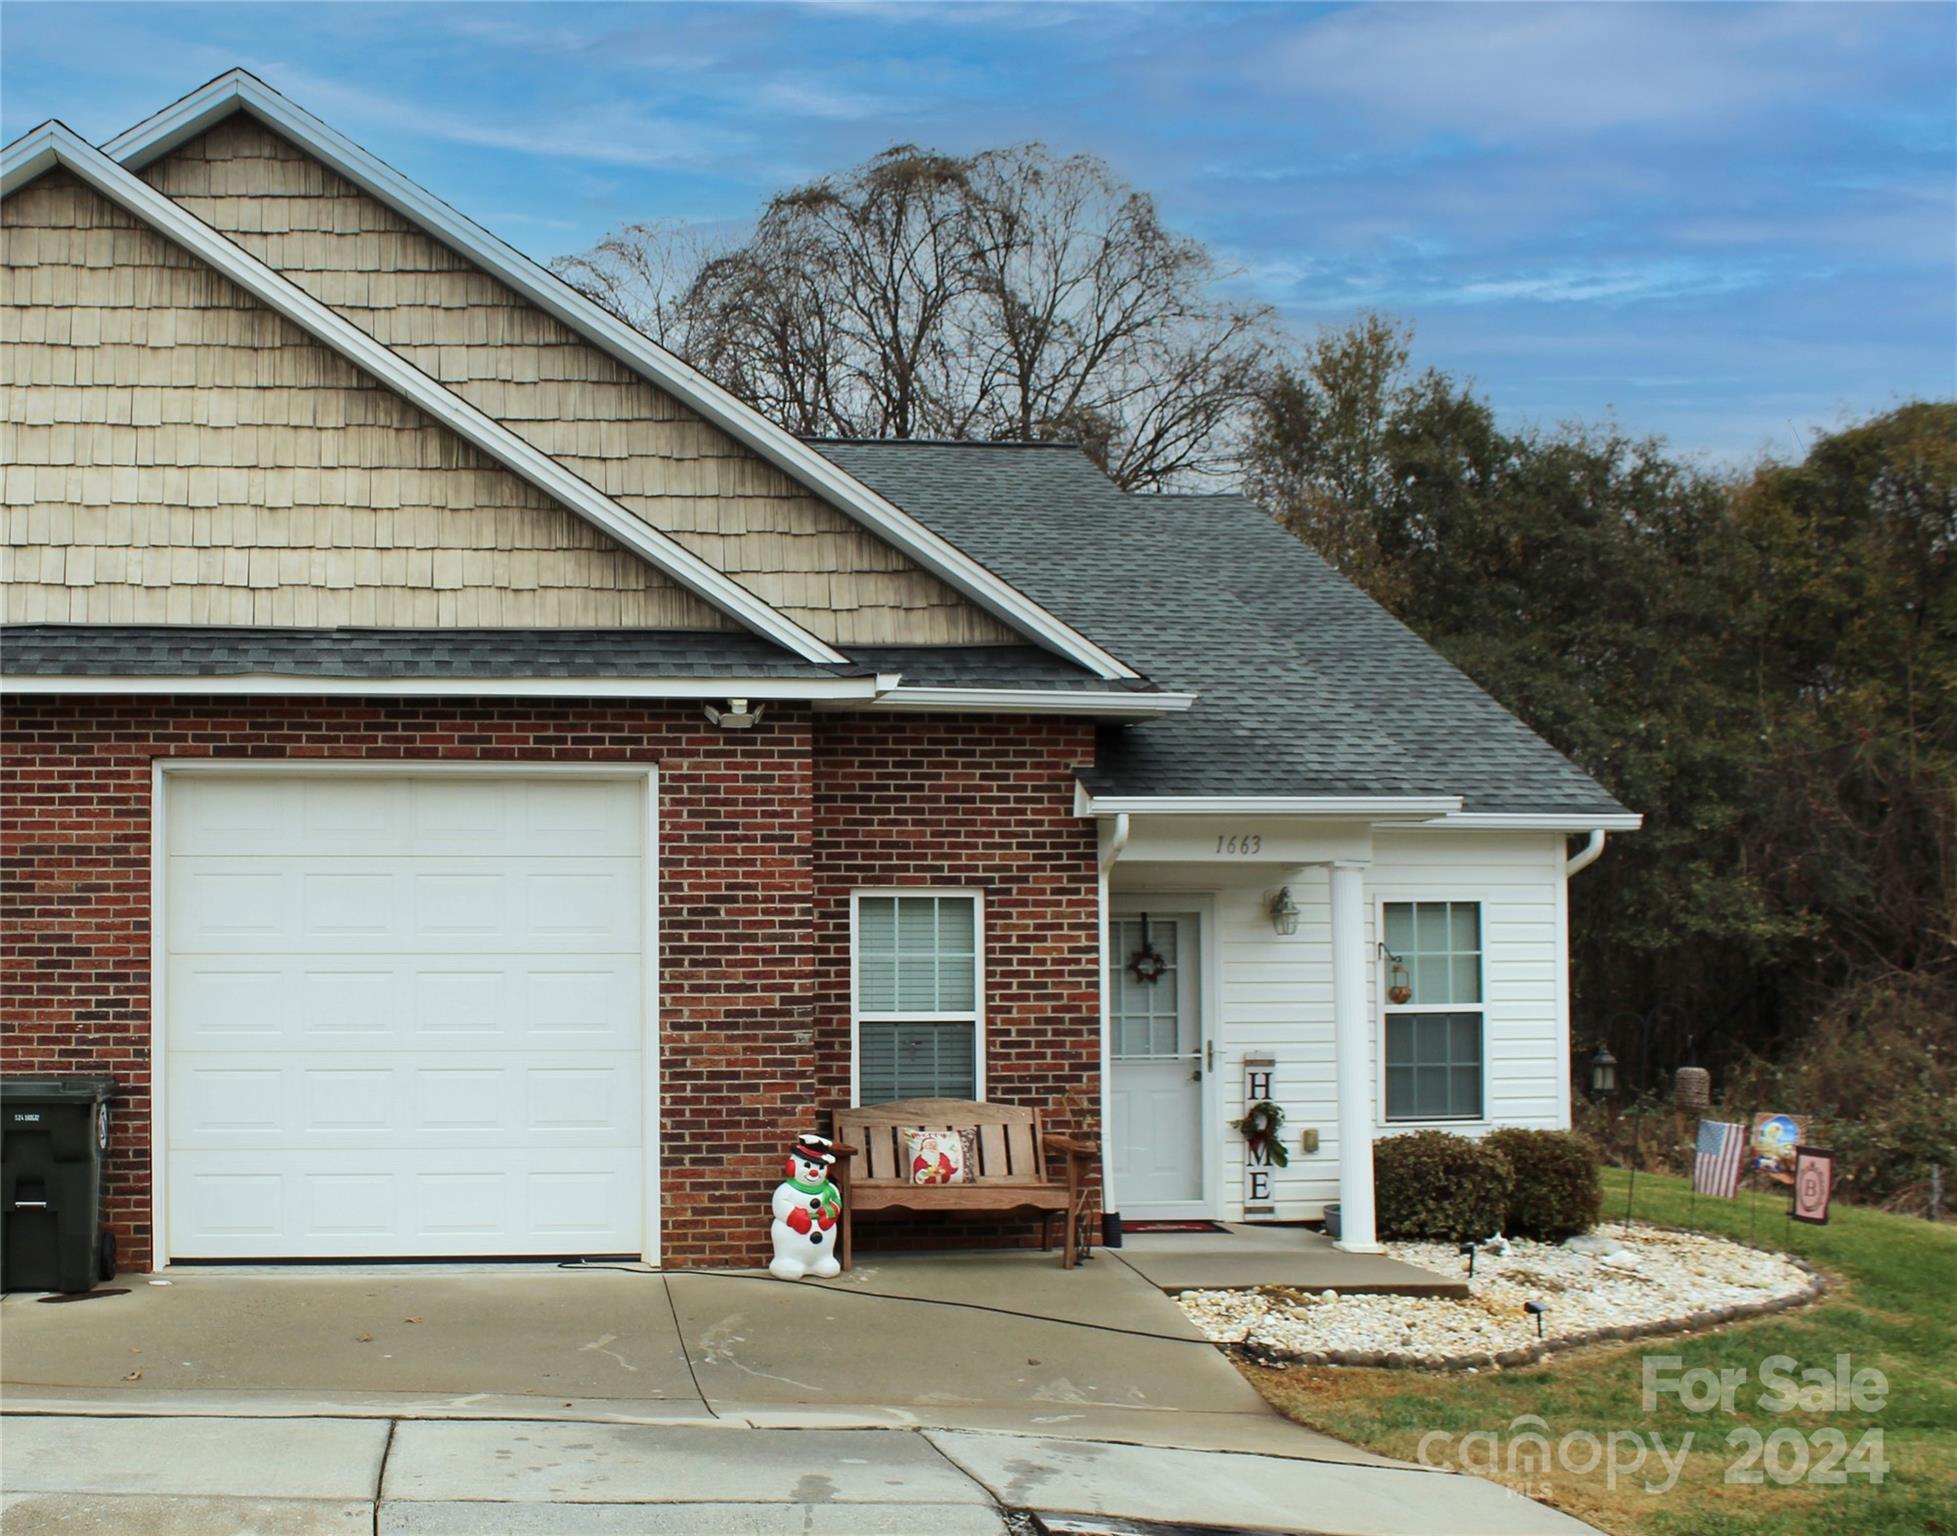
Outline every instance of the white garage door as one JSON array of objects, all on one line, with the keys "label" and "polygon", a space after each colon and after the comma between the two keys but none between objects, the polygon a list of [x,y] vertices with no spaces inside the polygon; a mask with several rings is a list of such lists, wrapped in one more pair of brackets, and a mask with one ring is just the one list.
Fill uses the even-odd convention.
[{"label": "white garage door", "polygon": [[314,776],[170,774],[166,794],[165,1218],[171,1258],[370,1257],[640,1253],[645,1249],[643,780],[342,774]]}]

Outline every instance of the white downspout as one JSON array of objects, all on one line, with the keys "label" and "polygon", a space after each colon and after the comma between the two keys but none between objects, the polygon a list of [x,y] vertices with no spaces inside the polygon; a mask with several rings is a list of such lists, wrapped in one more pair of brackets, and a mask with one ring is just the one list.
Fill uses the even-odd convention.
[{"label": "white downspout", "polygon": [[1606,830],[1600,828],[1589,831],[1584,847],[1567,859],[1564,869],[1565,879],[1572,877],[1588,867],[1602,855],[1607,838]]},{"label": "white downspout", "polygon": [[1100,1037],[1100,1131],[1102,1194],[1102,1233],[1104,1246],[1121,1246],[1120,1222],[1113,1180],[1111,1021],[1111,1003],[1108,993],[1110,930],[1110,870],[1126,848],[1131,831],[1129,813],[1117,813],[1097,864],[1099,973],[1097,979]]},{"label": "white downspout", "polygon": [[1571,1030],[1572,1025],[1569,926],[1569,880],[1596,861],[1604,851],[1607,835],[1604,829],[1598,828],[1588,832],[1585,844],[1575,855],[1566,857],[1564,865],[1564,883],[1557,889],[1558,939],[1560,958],[1557,987],[1560,1124],[1566,1128],[1572,1124]]},{"label": "white downspout", "polygon": [[1104,873],[1114,865],[1125,850],[1130,836],[1130,814],[1124,812],[1114,816],[1111,836],[1101,858],[1101,868]]}]

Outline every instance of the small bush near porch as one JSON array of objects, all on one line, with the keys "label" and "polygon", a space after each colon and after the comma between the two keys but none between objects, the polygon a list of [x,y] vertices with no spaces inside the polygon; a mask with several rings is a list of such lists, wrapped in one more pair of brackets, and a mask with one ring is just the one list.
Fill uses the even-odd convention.
[{"label": "small bush near porch", "polygon": [[1514,1187],[1514,1171],[1502,1153],[1483,1141],[1431,1129],[1382,1139],[1374,1145],[1376,1220],[1381,1237],[1454,1241],[1486,1238],[1501,1229]]},{"label": "small bush near porch", "polygon": [[1379,1235],[1388,1239],[1458,1241],[1484,1239],[1496,1233],[1554,1241],[1586,1230],[1595,1222],[1601,1201],[1599,1152],[1585,1137],[1566,1131],[1503,1128],[1477,1139],[1431,1129],[1382,1139],[1375,1144],[1376,1219]]},{"label": "small bush near porch", "polygon": [[1483,1143],[1506,1158],[1514,1178],[1502,1229],[1507,1236],[1554,1240],[1584,1232],[1596,1223],[1602,1203],[1601,1165],[1598,1151],[1586,1138],[1568,1131],[1503,1127],[1488,1134]]},{"label": "small bush near porch", "polygon": [[[1639,1221],[1702,1231],[1795,1253],[1828,1273],[1831,1291],[1815,1306],[1691,1335],[1559,1353],[1530,1368],[1449,1375],[1335,1368],[1240,1368],[1276,1407],[1297,1421],[1384,1454],[1415,1460],[1458,1454],[1470,1434],[1491,1437],[1499,1478],[1619,1536],[1949,1536],[1957,1527],[1957,1228],[1838,1204],[1827,1227],[1789,1225],[1781,1194],[1693,1200],[1687,1182],[1640,1174],[1634,1214]],[[1832,1375],[1844,1355],[1850,1371],[1879,1370],[1886,1384],[1881,1405],[1771,1406],[1759,1379],[1762,1366],[1776,1356]],[[1564,1465],[1523,1476],[1509,1475],[1510,1453],[1524,1435],[1539,1435],[1554,1445],[1577,1432],[1624,1446],[1614,1476],[1608,1452],[1588,1471]],[[1685,1372],[1736,1373],[1735,1411],[1695,1410],[1676,1392],[1662,1391],[1646,1406],[1648,1362],[1662,1356],[1660,1380],[1675,1381]],[[1831,1431],[1852,1447],[1879,1430],[1886,1472],[1878,1485],[1847,1460],[1823,1467]],[[1634,1435],[1684,1453],[1675,1482],[1657,1492],[1669,1473],[1653,1456],[1626,1475]],[[1605,1171],[1604,1220],[1621,1219],[1627,1195],[1623,1171]],[[1782,1446],[1748,1462],[1745,1448],[1778,1436]]]}]

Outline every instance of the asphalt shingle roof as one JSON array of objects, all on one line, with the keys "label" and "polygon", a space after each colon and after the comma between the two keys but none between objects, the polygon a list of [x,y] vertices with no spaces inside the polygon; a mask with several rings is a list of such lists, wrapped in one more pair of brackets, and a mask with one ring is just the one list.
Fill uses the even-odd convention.
[{"label": "asphalt shingle roof", "polygon": [[1095,793],[1118,795],[1462,794],[1469,811],[1583,816],[1624,814],[1622,806],[1422,641],[1241,496],[1129,496],[1110,483],[1076,447],[823,441],[819,451],[1143,674],[1147,681],[1113,685],[1033,645],[850,648],[848,665],[821,667],[749,633],[630,630],[300,630],[175,626],[11,626],[0,632],[0,663],[13,675],[421,677],[827,677],[897,671],[910,686],[1062,689],[1167,688],[1201,695],[1188,713],[1102,730],[1097,766],[1082,776]]},{"label": "asphalt shingle roof", "polygon": [[1033,644],[944,647],[918,646],[893,647],[845,646],[852,661],[873,671],[900,673],[905,687],[1001,688],[1147,692],[1156,688],[1149,680],[1107,680]]},{"label": "asphalt shingle roof", "polygon": [[1202,695],[1188,714],[1103,730],[1098,764],[1082,777],[1095,793],[1117,795],[1461,794],[1469,812],[1623,815],[1624,807],[1445,659],[1249,502],[1239,496],[1134,496],[1117,489],[1078,449],[1058,446],[820,442],[821,452],[1162,687]]},{"label": "asphalt shingle roof", "polygon": [[23,676],[211,676],[264,675],[386,679],[414,677],[716,677],[813,679],[897,672],[905,686],[1151,692],[1146,680],[1110,682],[1035,645],[853,647],[841,666],[808,662],[751,633],[641,630],[368,629],[292,629],[213,626],[105,626],[29,625],[0,627],[0,662],[7,673]]},{"label": "asphalt shingle roof", "polygon": [[9,674],[25,676],[231,676],[260,674],[342,678],[471,677],[715,677],[821,678],[869,672],[870,667],[833,667],[804,661],[768,641],[744,632],[690,632],[649,630],[287,629],[233,627],[11,625],[0,633],[0,660]]}]

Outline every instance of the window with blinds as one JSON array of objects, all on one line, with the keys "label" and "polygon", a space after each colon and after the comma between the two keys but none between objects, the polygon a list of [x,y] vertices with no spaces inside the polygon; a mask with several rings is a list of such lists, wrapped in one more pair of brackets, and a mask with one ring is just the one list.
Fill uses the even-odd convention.
[{"label": "window with blinds", "polygon": [[1384,905],[1384,944],[1391,957],[1408,970],[1412,994],[1405,1004],[1388,1004],[1385,1016],[1385,1117],[1389,1120],[1481,1119],[1484,1112],[1484,1042],[1482,926],[1480,904],[1472,902],[1409,902]]},{"label": "window with blinds", "polygon": [[857,1103],[866,1105],[913,1097],[978,1098],[981,1085],[982,999],[979,897],[974,893],[908,893],[859,893],[855,898],[853,946]]}]

